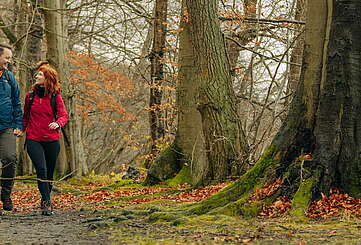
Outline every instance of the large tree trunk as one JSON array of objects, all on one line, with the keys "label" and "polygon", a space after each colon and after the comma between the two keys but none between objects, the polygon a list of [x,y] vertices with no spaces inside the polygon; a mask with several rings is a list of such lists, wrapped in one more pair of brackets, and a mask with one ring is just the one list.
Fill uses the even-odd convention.
[{"label": "large tree trunk", "polygon": [[238,176],[245,168],[245,159],[248,149],[235,106],[235,97],[233,89],[229,61],[227,57],[225,43],[221,32],[217,14],[218,6],[218,0],[184,0],[182,4],[182,13],[179,62],[180,67],[177,91],[177,104],[179,113],[177,133],[174,150],[184,165],[189,165],[193,184],[200,185],[223,181],[231,177]]},{"label": "large tree trunk", "polygon": [[195,52],[203,51],[195,56],[197,73],[196,79],[196,83],[200,85],[198,93],[197,108],[201,114],[203,131],[205,142],[208,164],[203,166],[206,171],[202,174],[203,178],[199,180],[207,185],[212,181],[220,181],[225,180],[230,177],[239,175],[245,168],[245,158],[247,155],[247,146],[235,105],[235,97],[232,84],[229,61],[226,53],[225,42],[222,35],[217,16],[218,4],[217,0],[208,1],[202,0],[197,1],[186,1],[186,7],[189,12],[189,24],[193,34],[191,37],[193,48]]},{"label": "large tree trunk", "polygon": [[45,25],[47,41],[47,60],[57,69],[60,74],[61,80],[63,83],[63,95],[69,114],[69,121],[65,129],[70,145],[66,144],[62,140],[62,149],[66,149],[60,156],[59,162],[60,166],[60,172],[65,172],[69,165],[71,172],[80,175],[87,173],[88,169],[85,159],[85,154],[83,144],[81,138],[82,138],[81,119],[78,112],[76,110],[76,95],[74,94],[74,90],[69,82],[69,69],[66,56],[67,54],[67,39],[66,41],[67,34],[65,26],[66,23],[65,16],[61,14],[61,10],[66,8],[63,0],[45,0],[44,3],[45,9],[44,13],[45,17]]},{"label": "large tree trunk", "polygon": [[[212,210],[229,214],[257,215],[259,210],[264,206],[284,196],[288,196],[292,202],[292,213],[296,215],[303,215],[312,200],[329,191],[331,187],[336,187],[356,197],[361,197],[360,170],[359,166],[361,162],[361,126],[360,122],[361,108],[361,71],[360,67],[361,31],[359,27],[361,4],[358,0],[345,1],[309,1],[308,6],[304,59],[301,75],[301,82],[291,106],[288,117],[268,150],[252,169],[245,174],[236,182],[220,193],[206,200],[189,210],[193,213],[204,213]],[[257,189],[276,180],[281,179],[281,186],[271,195],[266,195],[262,198],[255,201],[251,198]],[[298,157],[304,153],[311,153],[313,157],[307,159]]]},{"label": "large tree trunk", "polygon": [[[178,119],[177,130],[174,145],[168,150],[161,153],[149,170],[147,177],[146,183],[157,183],[173,177],[179,170],[181,164],[195,170],[192,174],[193,178],[190,184],[196,184],[198,180],[202,177],[200,170],[197,170],[197,166],[207,166],[207,161],[201,116],[197,108],[197,92],[199,89],[199,85],[195,80],[197,72],[195,58],[196,54],[193,48],[191,38],[191,29],[186,20],[188,17],[188,12],[184,10],[180,27],[181,31],[179,37],[180,46],[179,49],[179,62],[178,82],[176,90],[176,104],[178,112]],[[182,10],[186,9],[185,1],[182,2]],[[180,159],[181,163],[178,162],[174,159]],[[184,182],[183,177],[180,182]],[[189,180],[189,176],[185,178]],[[194,174],[199,173],[199,175]]]},{"label": "large tree trunk", "polygon": [[325,68],[325,79],[321,81],[321,95],[316,127],[315,132],[316,140],[315,159],[315,163],[320,165],[322,172],[321,185],[320,190],[325,192],[332,186],[336,186],[341,188],[346,192],[354,196],[361,197],[361,179],[360,175],[361,153],[361,125],[360,121],[361,117],[361,55],[361,33],[360,26],[361,18],[360,14],[361,8],[361,2],[356,0],[350,1],[342,1],[335,1],[331,7],[333,20],[331,25],[330,40],[328,47]]},{"label": "large tree trunk", "polygon": [[[296,40],[293,48],[292,51],[290,62],[291,62],[289,72],[289,79],[287,89],[287,94],[290,93],[294,93],[296,90],[300,79],[301,67],[295,64],[299,64],[302,63],[303,52],[304,44],[304,33],[302,33],[298,36],[298,40]],[[295,20],[299,20],[304,21],[305,19],[305,0],[294,0],[296,1],[295,12]],[[288,103],[287,99],[285,103]]]}]

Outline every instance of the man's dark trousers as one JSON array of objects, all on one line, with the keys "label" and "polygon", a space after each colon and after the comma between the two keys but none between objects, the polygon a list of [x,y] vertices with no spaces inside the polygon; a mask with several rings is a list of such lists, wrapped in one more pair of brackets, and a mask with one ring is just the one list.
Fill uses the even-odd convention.
[{"label": "man's dark trousers", "polygon": [[13,129],[5,129],[0,131],[0,149],[1,171],[2,172],[1,177],[3,178],[1,181],[1,198],[2,202],[5,198],[9,198],[11,193],[14,182],[13,178],[15,177],[16,165],[16,137],[13,132]]}]

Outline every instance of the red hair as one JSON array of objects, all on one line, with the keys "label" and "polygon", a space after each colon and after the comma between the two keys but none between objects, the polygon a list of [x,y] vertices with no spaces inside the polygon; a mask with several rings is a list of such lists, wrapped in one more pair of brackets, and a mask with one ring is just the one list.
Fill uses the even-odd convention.
[{"label": "red hair", "polygon": [[46,94],[59,93],[60,91],[60,84],[59,75],[57,71],[52,67],[48,64],[42,64],[37,70],[43,72],[45,79],[44,88],[45,86],[45,92]]}]

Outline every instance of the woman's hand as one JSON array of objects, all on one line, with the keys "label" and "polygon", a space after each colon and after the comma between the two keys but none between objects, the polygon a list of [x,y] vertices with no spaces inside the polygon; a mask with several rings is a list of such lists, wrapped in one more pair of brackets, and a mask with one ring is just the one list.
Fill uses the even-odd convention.
[{"label": "woman's hand", "polygon": [[60,126],[57,122],[53,122],[48,125],[50,129],[54,129],[53,130],[60,128]]}]

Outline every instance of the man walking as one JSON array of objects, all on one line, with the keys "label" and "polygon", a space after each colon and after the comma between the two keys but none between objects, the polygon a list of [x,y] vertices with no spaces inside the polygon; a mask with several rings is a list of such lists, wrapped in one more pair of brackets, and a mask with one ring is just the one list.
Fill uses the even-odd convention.
[{"label": "man walking", "polygon": [[8,70],[8,66],[10,63],[12,56],[12,52],[11,47],[0,43],[0,149],[1,173],[2,171],[1,180],[1,200],[3,204],[3,209],[9,211],[13,209],[13,206],[11,198],[11,193],[14,182],[13,178],[15,177],[16,163],[16,136],[21,136],[22,132],[22,112],[21,107],[19,86],[12,72]]}]

